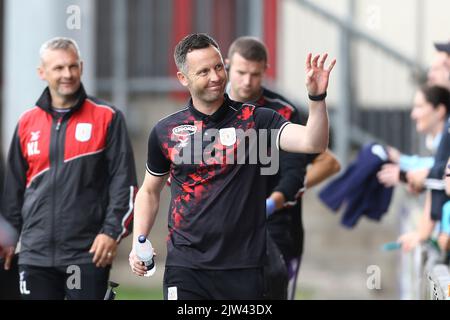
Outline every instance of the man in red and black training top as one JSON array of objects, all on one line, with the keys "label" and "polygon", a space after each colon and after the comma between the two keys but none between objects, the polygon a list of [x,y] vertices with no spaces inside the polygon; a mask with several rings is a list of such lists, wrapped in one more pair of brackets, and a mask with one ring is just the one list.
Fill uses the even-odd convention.
[{"label": "man in red and black training top", "polygon": [[[331,151],[327,150],[320,154],[302,154],[280,151],[280,169],[278,173],[269,177],[269,184],[266,202],[266,211],[268,218],[269,239],[273,239],[282,254],[286,268],[288,282],[283,281],[283,273],[275,272],[269,266],[265,275],[267,290],[266,294],[268,298],[277,299],[286,298],[295,299],[296,283],[302,255],[304,234],[302,220],[301,195],[306,188],[310,188],[339,171],[340,167],[339,163]],[[296,107],[283,96],[266,88],[262,84],[268,65],[268,56],[266,47],[258,38],[245,36],[238,38],[231,44],[226,61],[229,74],[229,83],[228,92],[231,99],[269,108],[275,111],[292,123],[304,124],[306,119],[300,119],[300,114]],[[272,265],[277,258],[277,252],[269,254],[267,262]],[[285,282],[286,286],[282,288]]]},{"label": "man in red and black training top", "polygon": [[[105,103],[87,95],[81,83],[82,65],[78,46],[74,40],[66,38],[53,38],[41,46],[38,74],[48,85],[34,107],[23,114],[20,118],[11,143],[7,164],[2,212],[21,237],[19,260],[20,288],[23,299],[103,299],[107,289],[110,266],[116,254],[119,241],[128,234],[133,213],[133,203],[137,185],[133,154],[124,119],[120,111]],[[5,268],[9,268],[14,248],[7,248]]]},{"label": "man in red and black training top", "polygon": [[[190,91],[191,99],[185,108],[159,121],[150,134],[146,175],[135,202],[136,212],[133,233],[134,243],[139,235],[148,235],[154,223],[158,210],[161,191],[170,173],[172,197],[169,212],[167,247],[168,252],[163,286],[165,299],[262,299],[264,291],[263,270],[266,239],[265,214],[266,178],[262,173],[267,159],[260,157],[255,160],[255,142],[257,151],[270,149],[274,162],[278,146],[282,149],[293,152],[315,153],[324,151],[328,144],[328,119],[325,99],[329,76],[335,61],[327,68],[323,68],[327,56],[308,57],[306,64],[307,76],[307,87],[311,100],[308,126],[292,124],[272,110],[234,101],[224,94],[227,78],[223,60],[218,46],[214,39],[204,34],[190,34],[177,44],[174,55],[178,71],[178,80]],[[130,255],[130,265],[133,273],[143,276],[146,269],[131,250]]]}]

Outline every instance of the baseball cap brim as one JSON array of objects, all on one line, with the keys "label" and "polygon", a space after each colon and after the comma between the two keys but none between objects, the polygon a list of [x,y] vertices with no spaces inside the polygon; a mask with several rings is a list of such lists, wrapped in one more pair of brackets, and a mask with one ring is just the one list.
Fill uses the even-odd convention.
[{"label": "baseball cap brim", "polygon": [[435,43],[434,45],[436,49],[436,50],[448,53],[450,54],[450,43]]}]

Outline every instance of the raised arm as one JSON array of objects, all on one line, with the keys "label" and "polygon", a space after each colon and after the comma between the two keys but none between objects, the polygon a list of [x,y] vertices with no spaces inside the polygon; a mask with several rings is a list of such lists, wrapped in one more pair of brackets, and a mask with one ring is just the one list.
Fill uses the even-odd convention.
[{"label": "raised arm", "polygon": [[327,110],[325,100],[326,93],[328,86],[329,76],[336,62],[335,58],[327,68],[324,67],[328,54],[322,56],[316,55],[313,59],[311,54],[308,54],[306,62],[306,86],[310,98],[308,123],[305,126],[294,124],[287,125],[282,132],[280,138],[280,145],[281,149],[289,152],[304,153],[322,153],[327,149],[329,136],[329,127]]}]

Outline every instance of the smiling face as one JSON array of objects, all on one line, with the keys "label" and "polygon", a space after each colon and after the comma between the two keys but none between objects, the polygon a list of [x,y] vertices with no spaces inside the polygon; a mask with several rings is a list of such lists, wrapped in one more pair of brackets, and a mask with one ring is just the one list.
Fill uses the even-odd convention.
[{"label": "smiling face", "polygon": [[411,117],[416,123],[416,128],[417,132],[427,134],[434,133],[437,128],[440,128],[440,124],[443,120],[442,112],[440,112],[440,108],[435,108],[431,103],[427,101],[423,92],[418,90],[414,99],[414,104],[413,108],[411,112]]},{"label": "smiling face", "polygon": [[429,85],[439,85],[444,87],[448,87],[450,83],[450,69],[447,65],[448,54],[442,52],[436,52],[434,59],[427,74],[427,80]]},{"label": "smiling face", "polygon": [[45,51],[42,57],[41,65],[39,66],[38,71],[40,78],[48,83],[51,95],[53,100],[58,99],[56,100],[66,101],[71,100],[80,87],[81,83],[82,67],[82,62],[74,49],[54,49],[56,50],[49,49]]},{"label": "smiling face", "polygon": [[189,90],[193,99],[194,105],[200,105],[221,104],[223,100],[223,97],[227,80],[227,75],[224,67],[224,63],[221,55],[218,49],[212,46],[206,48],[193,50],[186,55],[186,71],[184,72],[179,71],[177,74],[178,78],[182,85],[187,87]]},{"label": "smiling face", "polygon": [[261,94],[262,87],[262,83],[266,69],[266,61],[255,61],[247,60],[238,53],[234,53],[229,62],[230,66],[230,94],[233,99],[242,102],[247,102],[257,100]]}]

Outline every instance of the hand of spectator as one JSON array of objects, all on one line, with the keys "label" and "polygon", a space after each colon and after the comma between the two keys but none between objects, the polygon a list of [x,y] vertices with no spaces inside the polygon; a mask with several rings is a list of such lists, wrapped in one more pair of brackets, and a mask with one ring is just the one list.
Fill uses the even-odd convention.
[{"label": "hand of spectator", "polygon": [[307,89],[309,94],[314,96],[323,94],[327,91],[329,79],[330,72],[331,72],[336,62],[336,59],[333,59],[328,68],[324,68],[325,62],[329,54],[324,54],[323,56],[317,55],[312,59],[312,55],[310,52],[307,57],[306,64],[306,83]]},{"label": "hand of spectator", "polygon": [[98,234],[93,243],[89,251],[90,253],[94,254],[93,263],[98,267],[106,267],[107,265],[111,265],[117,253],[117,244],[116,240],[105,234]]},{"label": "hand of spectator", "polygon": [[426,178],[427,177],[429,173],[429,169],[428,168],[425,168],[421,169],[411,170],[406,173],[406,177],[408,182],[409,187],[416,193],[420,193],[424,189],[424,185]]},{"label": "hand of spectator", "polygon": [[443,252],[450,251],[450,238],[449,234],[445,233],[440,233],[438,237],[438,241],[439,247]]},{"label": "hand of spectator", "polygon": [[397,242],[401,243],[402,247],[403,252],[408,252],[414,249],[421,241],[420,236],[418,232],[412,232],[401,235],[398,239]]},{"label": "hand of spectator", "polygon": [[0,246],[0,257],[4,258],[5,259],[4,266],[4,270],[9,270],[11,266],[11,263],[15,253],[15,247],[5,247],[1,248]]},{"label": "hand of spectator", "polygon": [[400,169],[398,165],[396,164],[385,164],[377,174],[378,181],[386,187],[392,187],[398,184],[400,180]]},{"label": "hand of spectator", "polygon": [[143,262],[139,260],[134,252],[134,249],[130,252],[129,257],[129,262],[131,269],[133,273],[139,276],[144,276],[147,271],[147,269]]},{"label": "hand of spectator", "polygon": [[387,146],[386,149],[387,149],[388,157],[391,162],[398,163],[400,159],[400,155],[401,155],[400,151],[393,147],[389,146]]},{"label": "hand of spectator", "polygon": [[267,218],[273,214],[276,210],[276,205],[275,201],[271,198],[270,197],[266,199],[266,216]]}]

